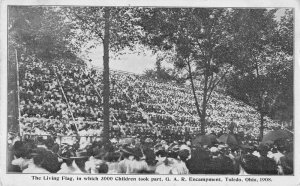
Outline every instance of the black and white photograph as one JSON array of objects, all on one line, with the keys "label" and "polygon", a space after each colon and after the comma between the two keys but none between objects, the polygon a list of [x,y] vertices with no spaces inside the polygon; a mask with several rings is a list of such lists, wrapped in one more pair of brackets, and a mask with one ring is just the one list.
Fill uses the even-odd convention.
[{"label": "black and white photograph", "polygon": [[295,64],[295,9],[291,7],[224,7],[132,6],[48,5],[7,5],[7,57],[6,61],[7,83],[7,96],[6,149],[2,149],[7,158],[1,162],[6,164],[6,174],[39,174],[52,175],[114,175],[121,179],[125,175],[183,175],[246,176],[295,176],[295,165],[294,72]]}]

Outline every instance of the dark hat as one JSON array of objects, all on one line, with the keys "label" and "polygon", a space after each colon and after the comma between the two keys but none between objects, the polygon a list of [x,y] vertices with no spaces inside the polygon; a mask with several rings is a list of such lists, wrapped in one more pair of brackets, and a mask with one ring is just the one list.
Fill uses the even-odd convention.
[{"label": "dark hat", "polygon": [[102,149],[96,148],[93,149],[93,153],[94,155],[95,153],[94,158],[99,159],[103,157],[107,152],[106,150],[101,148]]},{"label": "dark hat", "polygon": [[259,152],[267,152],[269,149],[270,148],[266,145],[262,143],[260,144],[259,144],[258,148],[257,148]]},{"label": "dark hat", "polygon": [[39,156],[43,156],[44,157],[46,153],[46,149],[44,148],[39,147],[32,149],[32,150],[30,154],[31,157]]},{"label": "dark hat", "polygon": [[257,174],[259,165],[259,158],[255,156],[250,154],[245,154],[247,155],[242,155],[240,161],[240,165],[244,168],[247,173],[252,174]]},{"label": "dark hat", "polygon": [[133,154],[134,156],[139,158],[143,157],[143,154],[140,148],[136,147],[134,148],[133,149]]},{"label": "dark hat", "polygon": [[181,158],[185,160],[187,159],[190,153],[189,154],[189,150],[185,149],[181,150],[180,150],[178,154],[180,157]]},{"label": "dark hat", "polygon": [[13,146],[12,149],[13,147],[13,151],[19,150],[22,149],[23,145],[23,142],[21,141],[16,141]]},{"label": "dark hat", "polygon": [[157,165],[155,164],[159,161],[156,160],[156,156],[153,150],[147,149],[149,150],[145,150],[144,152],[145,156],[145,160],[148,165]]},{"label": "dark hat", "polygon": [[121,154],[118,152],[108,152],[104,155],[103,159],[106,161],[111,162],[116,161],[114,162],[118,161],[119,158]]}]

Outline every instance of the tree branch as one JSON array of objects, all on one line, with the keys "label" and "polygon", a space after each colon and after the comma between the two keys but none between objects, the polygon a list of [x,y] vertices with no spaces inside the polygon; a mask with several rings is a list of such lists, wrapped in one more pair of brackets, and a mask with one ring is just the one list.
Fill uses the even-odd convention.
[{"label": "tree branch", "polygon": [[[98,34],[97,35],[102,41],[103,43],[104,39],[103,34],[102,33],[97,31],[97,29],[93,28],[95,29],[90,29],[96,32],[94,33]],[[88,24],[88,23],[85,19],[80,16],[75,12],[73,12],[75,16],[76,17],[81,21],[86,24]],[[89,16],[88,18],[90,18]]]},{"label": "tree branch", "polygon": [[225,71],[223,75],[214,83],[213,84],[211,88],[209,88],[210,90],[209,91],[209,95],[207,97],[207,104],[209,100],[213,91],[215,88],[227,74],[228,73],[231,66],[229,66]]}]

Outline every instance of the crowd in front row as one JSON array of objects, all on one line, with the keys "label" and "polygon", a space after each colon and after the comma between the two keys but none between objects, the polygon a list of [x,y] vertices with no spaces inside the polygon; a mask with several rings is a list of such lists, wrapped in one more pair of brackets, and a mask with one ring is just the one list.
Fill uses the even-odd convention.
[{"label": "crowd in front row", "polygon": [[243,141],[238,144],[227,144],[217,141],[210,144],[200,143],[196,144],[190,141],[176,140],[169,142],[160,139],[154,140],[147,138],[142,140],[139,137],[122,139],[114,138],[105,142],[102,137],[91,141],[78,137],[58,142],[56,137],[37,137],[33,139],[29,137],[21,138],[12,135],[10,141],[8,158],[8,172],[36,173],[54,173],[85,174],[223,174],[250,175],[254,174],[275,175],[288,175],[293,174],[293,145],[286,140],[278,140],[273,143],[258,143],[254,141]]}]

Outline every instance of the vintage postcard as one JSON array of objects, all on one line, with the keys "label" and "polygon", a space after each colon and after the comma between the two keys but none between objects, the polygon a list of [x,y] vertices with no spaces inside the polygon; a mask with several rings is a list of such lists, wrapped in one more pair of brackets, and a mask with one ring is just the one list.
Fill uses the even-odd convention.
[{"label": "vintage postcard", "polygon": [[1,167],[0,184],[5,185],[80,185],[84,184],[101,185],[135,184],[150,185],[154,184],[169,185],[257,185],[300,185],[299,171],[299,148],[297,102],[297,79],[299,68],[299,15],[300,3],[295,0],[257,1],[180,1],[145,2],[131,1],[105,1],[101,2],[83,1],[1,1],[1,151]]}]

